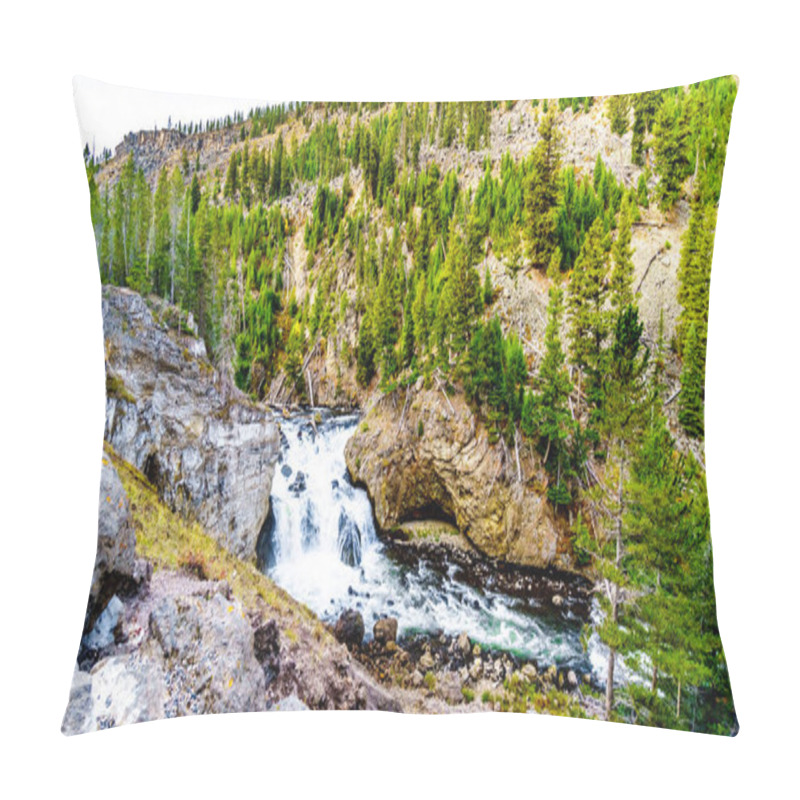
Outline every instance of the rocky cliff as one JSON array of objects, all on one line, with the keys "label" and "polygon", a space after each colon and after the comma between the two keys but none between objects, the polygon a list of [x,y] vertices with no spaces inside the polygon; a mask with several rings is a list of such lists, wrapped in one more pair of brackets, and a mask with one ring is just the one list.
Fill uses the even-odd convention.
[{"label": "rocky cliff", "polygon": [[[98,555],[89,606],[96,623],[83,638],[62,728],[69,735],[155,719],[198,714],[313,708],[379,708],[399,710],[398,703],[383,691],[311,612],[284,593],[250,563],[242,562],[223,548],[196,523],[181,518],[163,505],[152,485],[136,469],[108,450],[104,456]],[[119,576],[137,577],[127,591],[107,597],[107,591],[120,587]]]},{"label": "rocky cliff", "polygon": [[436,388],[424,389],[421,381],[403,396],[400,392],[382,397],[368,410],[363,423],[346,447],[345,455],[352,479],[366,488],[372,500],[378,525],[385,531],[408,520],[446,517],[483,554],[528,566],[572,568],[572,559],[566,539],[559,534],[559,525],[543,491],[544,474],[537,458],[524,447],[518,453],[490,440],[488,432],[469,407],[460,392],[450,397]]},{"label": "rocky cliff", "polygon": [[256,540],[268,512],[272,474],[279,450],[278,432],[270,411],[250,401],[211,366],[202,340],[196,337],[191,320],[180,320],[175,309],[155,302],[152,309],[142,297],[129,290],[104,286],[102,303],[106,358],[107,392],[105,439],[122,458],[143,472],[172,509],[195,516],[226,549],[242,559],[254,559]]}]

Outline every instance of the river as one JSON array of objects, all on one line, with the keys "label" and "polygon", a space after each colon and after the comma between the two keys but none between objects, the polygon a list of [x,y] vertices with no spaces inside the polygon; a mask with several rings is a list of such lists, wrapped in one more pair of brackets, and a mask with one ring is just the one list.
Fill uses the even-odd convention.
[{"label": "river", "polygon": [[398,618],[398,636],[420,633],[456,635],[464,631],[482,646],[504,650],[546,666],[570,667],[581,673],[591,672],[600,681],[605,668],[602,648],[595,638],[586,652],[579,638],[589,612],[588,600],[565,593],[560,607],[554,607],[551,593],[537,591],[539,583],[546,584],[549,577],[524,574],[529,591],[511,593],[500,591],[465,574],[464,570],[442,558],[401,557],[396,547],[377,538],[372,506],[365,491],[350,484],[343,450],[360,418],[356,415],[338,416],[320,409],[315,425],[309,412],[300,413],[281,421],[281,452],[272,486],[270,515],[259,540],[259,563],[273,580],[327,622],[334,622],[342,611],[350,607],[361,611],[369,638],[375,621],[384,615]]}]

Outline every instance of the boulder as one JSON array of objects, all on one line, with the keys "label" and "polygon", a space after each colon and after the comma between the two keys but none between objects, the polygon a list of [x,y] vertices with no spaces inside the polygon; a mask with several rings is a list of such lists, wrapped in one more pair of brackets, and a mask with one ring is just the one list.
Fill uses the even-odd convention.
[{"label": "boulder", "polygon": [[431,669],[436,665],[434,659],[429,651],[425,651],[421,656],[418,663],[420,668],[427,671]]},{"label": "boulder", "polygon": [[472,680],[475,681],[479,680],[483,674],[483,664],[480,658],[475,658],[472,663],[469,669],[469,675]]},{"label": "boulder", "polygon": [[360,612],[352,609],[347,609],[341,613],[334,627],[334,634],[337,640],[342,643],[349,646],[356,646],[361,644],[363,640],[365,632],[365,627],[363,618]]},{"label": "boulder", "polygon": [[[240,602],[210,588],[208,597],[202,595],[171,597],[165,598],[150,615],[149,628],[154,644],[158,645],[166,676],[167,695],[166,716],[265,710],[266,706],[265,664],[270,654],[274,655],[274,645],[270,640],[271,631],[261,631],[256,649],[256,638]],[[257,653],[265,659],[260,663]]]},{"label": "boulder", "polygon": [[456,651],[460,654],[462,658],[467,659],[471,651],[472,647],[469,637],[466,632],[462,632],[457,638],[455,643]]},{"label": "boulder", "polygon": [[398,623],[397,619],[389,617],[380,619],[376,622],[373,628],[373,636],[376,642],[383,645],[396,642]]},{"label": "boulder", "polygon": [[149,654],[134,653],[129,655],[112,656],[97,663],[90,673],[76,671],[70,695],[70,699],[62,726],[62,732],[71,735],[133,723],[163,718],[165,714],[166,691],[163,666],[160,659]]},{"label": "boulder", "polygon": [[290,484],[288,488],[290,492],[297,496],[306,490],[306,481],[305,474],[301,471],[297,471],[294,481]]},{"label": "boulder", "polygon": [[272,476],[279,449],[278,430],[269,409],[253,403],[210,364],[202,341],[186,330],[186,323],[176,323],[177,309],[125,289],[106,285],[101,292],[106,356],[106,421],[104,437],[121,457],[139,469],[156,488],[162,500],[174,510],[195,517],[212,536],[237,557],[254,560],[257,538],[268,512]]},{"label": "boulder", "polygon": [[576,688],[579,682],[575,672],[572,670],[567,671],[567,683],[570,688]]}]

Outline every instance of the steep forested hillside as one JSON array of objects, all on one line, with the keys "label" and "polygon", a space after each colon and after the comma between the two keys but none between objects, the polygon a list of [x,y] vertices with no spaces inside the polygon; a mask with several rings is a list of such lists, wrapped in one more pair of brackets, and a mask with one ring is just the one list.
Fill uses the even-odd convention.
[{"label": "steep forested hillside", "polygon": [[703,391],[713,237],[736,80],[723,78],[691,86],[629,96],[544,101],[395,104],[326,103],[254,109],[247,115],[128,136],[113,157],[85,153],[101,280],[172,301],[192,316],[219,368],[255,399],[368,408],[380,397],[397,393],[398,416],[412,387],[436,388],[444,399],[460,392],[503,459],[502,482],[524,481],[521,459],[534,459],[544,473],[544,484],[525,488],[545,495],[575,567],[595,576],[605,614],[595,627],[609,652],[606,713],[613,715],[615,656],[622,653],[649,681],[630,684],[624,713],[649,724],[685,724],[688,686],[693,710],[704,704],[707,728],[730,725],[729,689],[716,625],[703,456]]}]

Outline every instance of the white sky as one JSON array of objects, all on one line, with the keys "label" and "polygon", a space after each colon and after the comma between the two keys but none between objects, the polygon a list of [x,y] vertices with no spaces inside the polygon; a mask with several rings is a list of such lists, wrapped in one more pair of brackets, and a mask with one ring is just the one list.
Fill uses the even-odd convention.
[{"label": "white sky", "polygon": [[268,101],[261,99],[229,98],[200,95],[164,93],[114,85],[81,76],[75,76],[73,80],[74,97],[80,130],[81,146],[87,144],[99,156],[105,146],[113,152],[127,132],[166,127],[170,116],[174,127],[179,121],[186,123],[222,117],[240,110],[246,114],[251,107],[268,105]]}]

